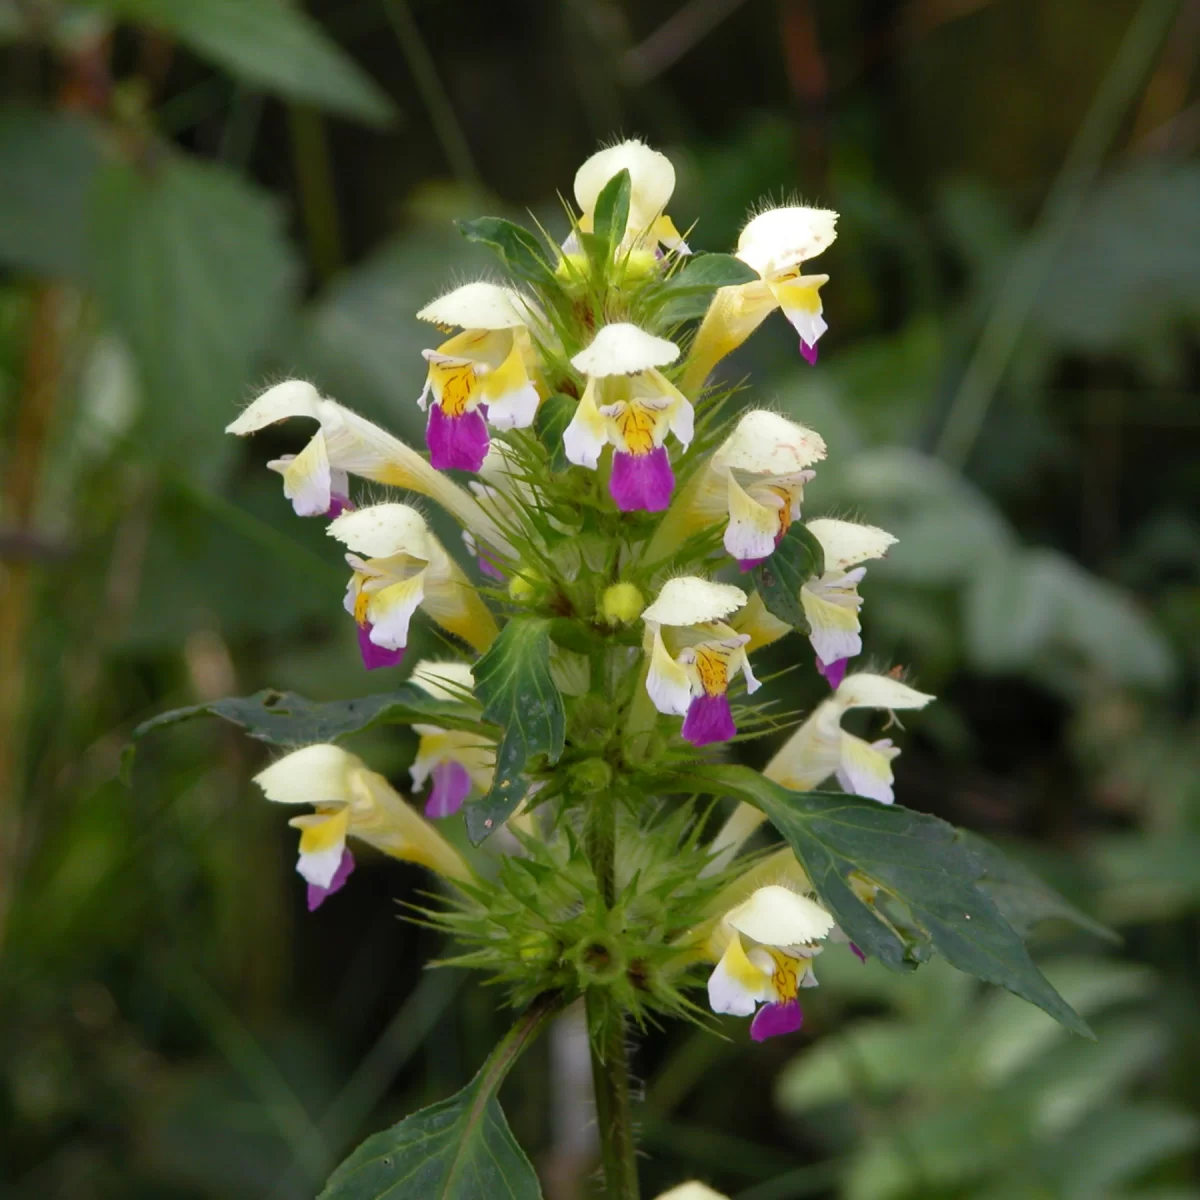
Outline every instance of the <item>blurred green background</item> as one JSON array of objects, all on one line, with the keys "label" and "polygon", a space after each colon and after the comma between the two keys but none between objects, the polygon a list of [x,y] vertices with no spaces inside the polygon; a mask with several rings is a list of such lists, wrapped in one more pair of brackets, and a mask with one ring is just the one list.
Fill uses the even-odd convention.
[{"label": "blurred green background", "polygon": [[[750,204],[795,196],[842,212],[839,241],[821,258],[830,331],[815,370],[800,362],[785,322],[773,319],[723,370],[729,380],[754,372],[753,398],[815,426],[831,446],[805,511],[863,516],[901,538],[864,584],[868,663],[905,665],[941,702],[910,722],[897,772],[899,800],[994,837],[1124,939],[1122,945],[1049,923],[1034,931],[1043,968],[1101,1035],[1096,1046],[1071,1039],[1038,1011],[935,964],[906,979],[826,953],[803,1035],[756,1047],[734,1021],[725,1039],[682,1026],[651,1030],[637,1045],[646,1194],[696,1175],[741,1200],[960,1198],[999,1200],[1200,1197],[1200,408],[1200,201],[1197,0],[308,0],[0,0],[0,1197],[13,1200],[291,1200],[314,1195],[330,1167],[366,1134],[463,1085],[507,1020],[499,994],[453,972],[423,970],[438,941],[397,918],[428,882],[415,868],[368,860],[345,893],[310,917],[293,866],[294,836],[247,782],[266,756],[229,727],[187,724],[145,742],[129,787],[117,781],[121,750],[138,721],[169,707],[275,685],[330,699],[388,687],[361,671],[340,603],[344,572],[319,523],[296,520],[263,462],[307,436],[287,427],[239,445],[221,429],[262,383],[296,373],[420,445],[421,303],[490,264],[454,234],[454,216],[532,211],[559,237],[574,169],[604,138],[637,132],[672,155],[680,178],[671,213],[698,249],[728,249]],[[504,1103],[553,1200],[594,1195],[584,1064],[568,1022],[518,1066]],[[375,731],[353,747],[404,786],[412,740]]]}]

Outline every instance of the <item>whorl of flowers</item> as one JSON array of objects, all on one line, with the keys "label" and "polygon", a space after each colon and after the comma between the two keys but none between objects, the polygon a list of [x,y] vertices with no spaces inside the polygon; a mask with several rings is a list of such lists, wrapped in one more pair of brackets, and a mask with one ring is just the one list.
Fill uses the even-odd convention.
[{"label": "whorl of flowers", "polygon": [[[396,400],[424,410],[426,450],[414,449],[301,380],[268,388],[228,428],[241,436],[293,417],[316,423],[316,431],[297,452],[270,462],[298,516],[324,518],[348,565],[345,608],[367,670],[403,669],[413,628],[424,622],[446,643],[442,656],[412,667],[405,695],[417,741],[410,778],[425,815],[355,755],[326,742],[293,750],[256,776],[268,800],[310,808],[290,823],[300,831],[299,865],[313,909],[350,881],[356,844],[423,865],[443,877],[447,901],[426,914],[457,937],[462,961],[507,983],[515,1001],[603,989],[617,1012],[700,1015],[689,987],[705,981],[711,1010],[750,1018],[758,1040],[800,1028],[800,990],[816,985],[819,953],[844,937],[790,850],[764,873],[760,854],[742,851],[764,814],[745,803],[722,823],[702,820],[696,797],[723,793],[704,779],[722,744],[767,727],[752,661],[763,646],[797,630],[832,690],[765,769],[767,778],[800,792],[836,779],[842,788],[890,804],[895,745],[842,731],[848,710],[919,708],[931,698],[889,676],[846,672],[861,649],[859,583],[895,539],[878,528],[823,516],[806,524],[805,488],[826,465],[827,448],[819,433],[769,408],[732,409],[713,369],[777,307],[784,311],[810,364],[825,328],[819,291],[828,277],[803,272],[834,241],[836,213],[794,206],[763,210],[746,223],[733,255],[694,253],[667,213],[676,177],[667,157],[632,140],[601,151],[580,168],[572,189],[578,208],[562,244],[546,243],[497,218],[465,224],[465,235],[497,251],[510,282],[472,281],[433,299],[414,316],[439,330]],[[441,831],[464,817],[474,842],[504,832],[473,851]],[[464,539],[441,540],[452,522]]]}]

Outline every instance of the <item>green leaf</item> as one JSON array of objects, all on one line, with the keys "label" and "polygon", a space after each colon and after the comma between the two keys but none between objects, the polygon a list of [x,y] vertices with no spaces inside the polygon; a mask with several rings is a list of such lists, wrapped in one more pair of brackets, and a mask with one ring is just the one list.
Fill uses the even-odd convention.
[{"label": "green leaf", "polygon": [[692,256],[685,266],[656,288],[651,303],[662,310],[661,318],[673,322],[704,316],[717,289],[759,280],[759,274],[732,255],[711,253]]},{"label": "green leaf", "polygon": [[629,217],[631,182],[629,171],[623,168],[607,182],[600,192],[595,205],[593,224],[594,252],[603,267],[607,267],[612,257],[614,249],[619,246],[625,234]]},{"label": "green leaf", "polygon": [[476,707],[455,701],[438,701],[416,686],[407,683],[394,691],[348,700],[319,703],[293,693],[267,689],[246,697],[232,697],[161,713],[136,727],[131,737],[134,743],[159,729],[204,716],[216,716],[242,727],[250,737],[275,745],[294,746],[333,741],[379,724],[415,721],[435,723],[445,728],[479,729],[480,717]]},{"label": "green leaf", "polygon": [[514,279],[537,286],[553,283],[553,270],[545,257],[544,248],[535,236],[527,230],[504,218],[485,217],[471,220],[461,220],[456,223],[461,234],[469,241],[486,245],[498,256]]},{"label": "green leaf", "polygon": [[559,1007],[554,998],[544,996],[532,1004],[467,1087],[446,1100],[422,1110],[366,1140],[335,1171],[317,1200],[542,1200],[537,1175],[511,1133],[495,1094],[512,1064],[536,1032]]},{"label": "green leaf", "polygon": [[751,575],[764,604],[772,615],[804,632],[808,632],[808,623],[800,598],[801,587],[809,579],[824,573],[824,556],[821,544],[804,525],[793,523],[772,555],[753,569]]},{"label": "green leaf", "polygon": [[552,763],[562,754],[565,737],[565,709],[550,672],[550,620],[518,616],[507,623],[496,641],[475,665],[475,693],[484,705],[483,716],[505,730],[498,749],[493,786],[486,797],[466,807],[467,834],[478,845],[514,811],[526,792],[525,771],[529,758],[544,753]]},{"label": "green leaf", "polygon": [[95,5],[133,22],[170,32],[197,54],[211,60],[248,85],[380,126],[394,118],[395,110],[387,95],[326,35],[318,23],[295,6],[271,0],[94,0]]},{"label": "green leaf", "polygon": [[0,115],[0,261],[49,276],[78,277],[85,273],[87,262],[85,230],[87,199],[103,159],[97,131],[80,116],[13,109]]},{"label": "green leaf", "polygon": [[1105,940],[1116,943],[1121,941],[1120,935],[1080,910],[1021,863],[1006,856],[994,845],[978,835],[964,830],[957,830],[958,841],[982,864],[983,872],[978,886],[988,894],[1012,927],[1024,937],[1040,923],[1049,920],[1064,921]]},{"label": "green leaf", "polygon": [[535,432],[549,454],[551,471],[559,472],[567,470],[570,465],[565,453],[563,434],[575,414],[578,404],[573,398],[560,392],[547,398],[539,407],[535,422]]},{"label": "green leaf", "polygon": [[[1090,1028],[1053,988],[1032,961],[1022,941],[978,884],[984,872],[981,862],[960,842],[953,827],[937,818],[849,794],[787,791],[745,766],[712,766],[703,778],[706,789],[724,788],[762,809],[791,847],[825,903],[851,941],[893,970],[907,970],[925,947],[931,947],[960,971],[1000,985],[1041,1008],[1072,1031],[1091,1038]],[[850,884],[852,874],[905,906],[920,942],[908,946],[875,907],[861,900]]]},{"label": "green leaf", "polygon": [[224,169],[169,155],[148,173],[122,163],[105,168],[97,182],[89,237],[94,286],[106,318],[123,335],[133,353],[144,392],[146,426],[155,451],[173,459],[190,474],[214,477],[231,440],[221,432],[244,396],[258,362],[285,313],[294,265],[274,201]]}]

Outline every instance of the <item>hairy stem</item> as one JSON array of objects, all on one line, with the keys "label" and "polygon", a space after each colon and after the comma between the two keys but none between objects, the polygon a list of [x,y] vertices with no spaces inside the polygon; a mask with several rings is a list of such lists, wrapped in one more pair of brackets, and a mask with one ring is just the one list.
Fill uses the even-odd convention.
[{"label": "hairy stem", "polygon": [[[592,988],[587,992],[586,1001],[599,1139],[607,1195],[613,1200],[638,1200],[638,1187],[635,1139],[624,1015],[614,1004],[610,993],[601,988]],[[605,904],[611,908],[615,899],[616,797],[606,792],[592,796],[586,832],[588,852]]]},{"label": "hairy stem", "polygon": [[608,996],[594,988],[586,995],[593,1075],[602,1166],[609,1200],[638,1200],[639,1193],[636,1156],[636,1143],[632,1111],[631,1085],[623,1015],[612,1007]]}]

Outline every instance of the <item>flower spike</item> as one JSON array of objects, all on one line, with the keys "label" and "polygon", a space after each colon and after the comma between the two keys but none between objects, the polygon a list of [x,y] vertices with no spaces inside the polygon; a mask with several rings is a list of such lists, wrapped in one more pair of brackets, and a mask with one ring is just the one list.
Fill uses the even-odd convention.
[{"label": "flower spike", "polygon": [[311,804],[316,811],[288,822],[301,833],[297,870],[308,884],[308,906],[311,912],[343,886],[354,868],[354,857],[346,844],[348,836],[355,836],[391,856],[420,863],[452,880],[468,880],[472,873],[456,850],[402,800],[383,776],[369,770],[360,758],[333,744],[316,744],[291,752],[254,777],[268,800],[286,804]]},{"label": "flower spike", "polygon": [[327,532],[354,552],[345,556],[353,570],[344,605],[356,620],[364,664],[368,669],[398,665],[404,656],[412,614],[420,606],[440,625],[482,653],[498,634],[494,619],[463,572],[448,555],[416,509],[397,503],[385,503],[342,515],[331,523]]}]

